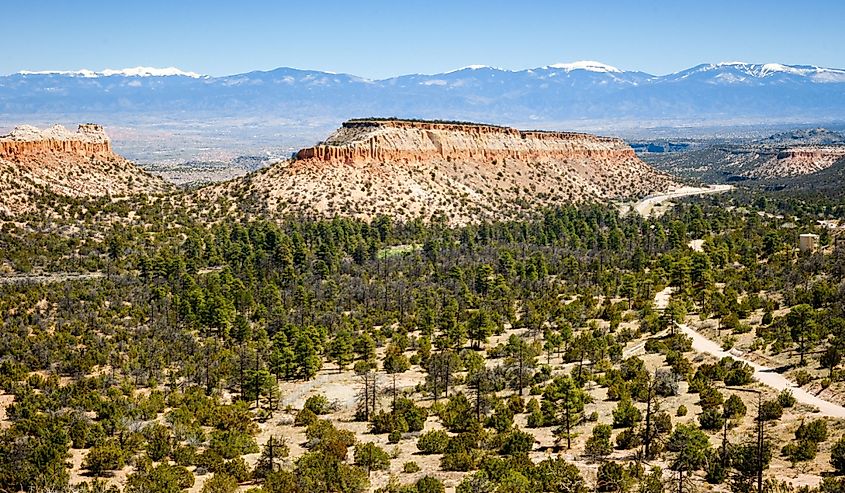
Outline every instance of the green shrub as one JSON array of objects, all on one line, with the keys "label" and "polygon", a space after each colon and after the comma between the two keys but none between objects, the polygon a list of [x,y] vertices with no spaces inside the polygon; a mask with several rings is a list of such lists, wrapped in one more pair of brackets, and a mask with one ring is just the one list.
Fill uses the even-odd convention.
[{"label": "green shrub", "polygon": [[417,447],[420,452],[424,454],[440,454],[444,452],[449,442],[449,434],[442,430],[433,430],[420,435],[417,441]]},{"label": "green shrub", "polygon": [[439,479],[429,476],[424,476],[418,480],[415,486],[417,493],[445,493],[445,488],[443,484]]},{"label": "green shrub", "polygon": [[412,400],[405,398],[401,398],[397,400],[395,409],[391,411],[382,411],[372,416],[371,426],[371,430],[373,434],[390,433],[398,430],[400,433],[421,431],[424,427],[428,412],[425,408],[415,405]]},{"label": "green shrub", "polygon": [[676,414],[676,416],[680,417],[685,416],[687,415],[688,411],[685,405],[681,404],[677,409]]},{"label": "green shrub", "polygon": [[410,462],[405,462],[403,465],[403,472],[406,473],[412,474],[413,473],[419,472],[421,469],[419,465],[416,462],[412,461],[408,461]]},{"label": "green shrub", "polygon": [[830,462],[832,466],[836,469],[837,473],[841,474],[845,473],[845,436],[843,436],[835,443],[831,450],[831,457]]},{"label": "green shrub", "polygon": [[601,464],[597,473],[597,492],[619,492],[628,490],[628,484],[632,481],[623,465],[613,461],[608,461]]},{"label": "green shrub", "polygon": [[797,371],[792,375],[795,380],[796,384],[800,387],[802,387],[810,383],[813,379],[812,375],[807,371],[802,369]]},{"label": "green shrub", "polygon": [[808,440],[799,440],[791,442],[782,448],[782,454],[788,458],[793,463],[810,461],[814,459],[818,452],[818,445],[816,442]]},{"label": "green shrub", "polygon": [[721,429],[725,422],[722,411],[715,409],[707,409],[700,414],[698,418],[700,427],[705,430],[716,430]]},{"label": "green shrub", "polygon": [[173,449],[172,454],[172,458],[178,465],[187,466],[194,465],[196,458],[196,454],[197,450],[195,446],[189,445],[180,445]]},{"label": "green shrub", "polygon": [[796,440],[806,440],[818,443],[826,441],[828,437],[828,432],[827,423],[822,419],[816,419],[809,422],[802,421],[795,433]]},{"label": "green shrub", "polygon": [[466,475],[458,485],[456,488],[456,493],[492,493],[496,490],[496,486],[493,481],[490,480],[488,473],[482,470],[475,473]]},{"label": "green shrub", "polygon": [[307,398],[303,406],[303,410],[308,410],[317,415],[323,415],[331,412],[331,407],[329,402],[325,395],[317,394]]},{"label": "green shrub", "polygon": [[183,466],[164,464],[145,470],[138,471],[130,475],[127,479],[127,485],[124,491],[128,493],[167,492],[176,492],[192,487],[195,481],[192,473]]},{"label": "green shrub", "polygon": [[318,415],[309,409],[303,409],[297,413],[294,423],[297,426],[307,426],[311,424],[319,419]]},{"label": "green shrub", "polygon": [[235,429],[222,431],[217,429],[211,433],[210,440],[209,449],[216,452],[225,459],[231,459],[241,455],[253,453],[260,451],[254,437]]},{"label": "green shrub", "polygon": [[216,450],[208,449],[196,456],[196,466],[204,468],[209,471],[215,473],[223,470],[224,460],[222,456]]},{"label": "green shrub", "polygon": [[252,477],[252,472],[247,464],[242,457],[237,457],[226,462],[223,467],[223,472],[233,478],[239,483],[249,481]]},{"label": "green shrub", "polygon": [[737,419],[746,415],[747,409],[740,397],[734,394],[729,397],[725,402],[723,406],[723,416],[729,419]]},{"label": "green shrub", "polygon": [[604,458],[612,453],[612,448],[610,442],[610,438],[612,431],[611,425],[599,424],[593,428],[592,434],[588,439],[585,446],[585,454],[594,459]]},{"label": "green shrub", "polygon": [[92,447],[87,453],[83,462],[83,467],[96,476],[101,476],[103,472],[121,469],[125,463],[125,457],[123,452],[117,443],[111,440],[99,445]]},{"label": "green shrub", "polygon": [[792,394],[791,390],[787,389],[783,389],[778,395],[777,400],[782,408],[790,408],[795,405],[796,399]]},{"label": "green shrub", "polygon": [[147,442],[147,452],[151,459],[156,462],[161,461],[170,455],[171,447],[171,438],[169,429],[163,425],[158,423],[147,425],[143,430],[143,434]]},{"label": "green shrub", "polygon": [[470,430],[476,423],[475,414],[466,396],[461,393],[452,396],[447,404],[443,409],[439,416],[445,427],[450,431],[459,433]]},{"label": "green shrub", "polygon": [[534,435],[520,430],[514,430],[507,435],[501,448],[499,453],[506,455],[514,455],[527,453],[532,449],[534,441]]},{"label": "green shrub", "polygon": [[230,475],[222,473],[215,474],[203,484],[202,493],[235,493],[238,489],[238,481]]},{"label": "green shrub", "polygon": [[780,418],[783,414],[783,408],[779,400],[770,400],[762,403],[760,413],[763,420],[766,421],[776,420]]},{"label": "green shrub", "polygon": [[725,385],[732,386],[740,386],[749,384],[753,379],[753,368],[749,365],[743,362],[735,361],[732,366],[727,372],[724,379]]},{"label": "green shrub", "polygon": [[616,444],[618,449],[623,450],[628,450],[636,448],[642,444],[641,435],[632,429],[625,429],[618,434],[616,438]]},{"label": "green shrub", "polygon": [[642,415],[640,411],[633,403],[630,398],[622,398],[612,412],[613,416],[613,428],[629,428],[635,425],[642,419]]},{"label": "green shrub", "polygon": [[445,471],[470,471],[476,467],[476,457],[471,451],[457,451],[455,452],[448,452],[441,457],[441,468]]},{"label": "green shrub", "polygon": [[390,464],[390,457],[387,452],[372,442],[361,444],[356,444],[354,451],[354,463],[359,466],[367,470],[368,474],[374,470],[383,470],[388,468]]}]

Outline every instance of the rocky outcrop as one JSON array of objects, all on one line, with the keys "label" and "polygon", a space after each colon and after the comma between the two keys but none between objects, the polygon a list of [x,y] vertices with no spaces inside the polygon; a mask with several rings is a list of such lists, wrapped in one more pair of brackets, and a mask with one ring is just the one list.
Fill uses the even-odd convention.
[{"label": "rocky outcrop", "polygon": [[793,148],[781,150],[777,154],[777,160],[789,159],[813,161],[822,160],[830,160],[835,161],[839,158],[845,155],[845,147],[810,147],[808,148]]},{"label": "rocky outcrop", "polygon": [[293,160],[279,163],[239,180],[211,186],[199,191],[199,195],[216,203],[237,204],[237,210],[259,211],[263,214],[322,216],[350,216],[366,220],[383,214],[398,220],[435,220],[455,225],[490,220],[522,218],[538,214],[543,207],[588,201],[607,201],[637,197],[666,190],[676,185],[672,178],[653,169],[641,161],[630,147],[618,139],[568,132],[523,131],[490,125],[466,123],[369,119],[346,122],[322,143],[299,151]]},{"label": "rocky outcrop", "polygon": [[811,174],[828,168],[845,155],[845,146],[804,146],[774,149],[758,153],[764,162],[745,175],[750,178],[779,178]]},{"label": "rocky outcrop", "polygon": [[87,156],[95,155],[103,157],[114,157],[110,141],[104,131],[102,126],[94,124],[81,124],[76,133],[69,132],[64,127],[57,125],[43,131],[31,126],[26,125],[17,127],[8,135],[0,136],[0,158],[15,160],[21,160],[51,153],[72,154]]},{"label": "rocky outcrop", "polygon": [[495,161],[503,165],[507,160],[570,159],[636,159],[633,149],[619,139],[569,132],[521,131],[513,128],[476,124],[427,122],[392,120],[357,120],[344,123],[341,128],[320,145],[299,151],[295,157],[299,160],[314,159],[330,163],[359,164],[370,162],[388,162],[409,163],[439,159],[458,161]]},{"label": "rocky outcrop", "polygon": [[158,177],[150,175],[115,153],[102,126],[94,124],[79,125],[77,132],[71,132],[58,125],[43,130],[27,125],[17,127],[7,135],[0,137],[0,215],[10,215],[44,209],[43,205],[51,195],[81,198],[157,193],[170,190],[171,186]]}]

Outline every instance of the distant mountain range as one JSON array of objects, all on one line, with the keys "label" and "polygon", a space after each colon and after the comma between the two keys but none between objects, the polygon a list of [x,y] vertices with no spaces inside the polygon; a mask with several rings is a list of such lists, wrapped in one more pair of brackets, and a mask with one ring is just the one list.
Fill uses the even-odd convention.
[{"label": "distant mountain range", "polygon": [[74,119],[91,119],[106,123],[139,116],[167,115],[206,118],[272,117],[330,125],[352,117],[383,116],[481,121],[525,127],[550,128],[573,127],[572,122],[650,122],[667,125],[776,123],[842,121],[845,114],[845,70],[801,65],[730,63],[704,64],[672,74],[658,76],[636,71],[625,71],[597,62],[578,62],[514,71],[476,65],[445,73],[429,75],[414,74],[375,80],[343,74],[285,68],[219,77],[206,76],[173,68],[160,69],[141,67],[119,70],[60,72],[22,72],[0,77],[0,118],[8,124],[26,120],[36,115],[65,115]]}]

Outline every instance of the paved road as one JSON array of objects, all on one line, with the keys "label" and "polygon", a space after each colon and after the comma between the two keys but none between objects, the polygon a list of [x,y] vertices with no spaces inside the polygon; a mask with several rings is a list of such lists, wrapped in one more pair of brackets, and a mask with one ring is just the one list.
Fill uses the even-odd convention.
[{"label": "paved road", "polygon": [[674,191],[647,197],[634,204],[633,209],[642,216],[648,217],[654,213],[654,207],[667,200],[689,196],[709,194],[726,192],[734,188],[732,185],[721,184],[723,185],[712,185],[705,187],[684,187]]}]

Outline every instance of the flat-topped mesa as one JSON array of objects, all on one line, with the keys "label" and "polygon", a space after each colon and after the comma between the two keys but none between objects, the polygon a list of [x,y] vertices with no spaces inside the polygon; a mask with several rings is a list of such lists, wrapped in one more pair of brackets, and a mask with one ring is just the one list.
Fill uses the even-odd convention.
[{"label": "flat-topped mesa", "polygon": [[805,159],[809,160],[822,159],[822,160],[829,159],[833,161],[845,156],[845,147],[822,146],[809,147],[797,147],[782,149],[777,152],[777,159]]},{"label": "flat-topped mesa", "polygon": [[296,159],[351,164],[374,162],[400,162],[404,163],[433,160],[472,161],[503,161],[508,159],[527,160],[562,160],[592,158],[603,158],[621,160],[637,158],[632,148],[619,139],[572,132],[538,131],[524,131],[513,128],[471,123],[403,120],[374,120],[353,120],[346,122],[325,141],[313,147],[300,150],[296,155]]},{"label": "flat-topped mesa", "polygon": [[12,160],[20,160],[50,153],[83,155],[88,156],[94,155],[103,158],[110,158],[114,156],[110,140],[100,124],[80,124],[76,132],[70,132],[61,125],[57,125],[43,130],[27,125],[18,126],[8,135],[0,136],[0,158]]},{"label": "flat-topped mesa", "polygon": [[618,139],[568,132],[522,131],[513,128],[458,122],[390,120],[367,119],[347,121],[321,144],[300,151],[292,162],[279,163],[245,178],[240,184],[203,188],[199,194],[213,201],[222,196],[233,198],[232,204],[248,196],[253,202],[247,209],[266,211],[271,214],[332,217],[337,215],[370,220],[379,215],[386,215],[400,221],[442,221],[454,225],[537,216],[544,208],[584,202],[626,200],[664,191],[679,185],[671,177],[652,168],[638,158],[631,147]]}]

